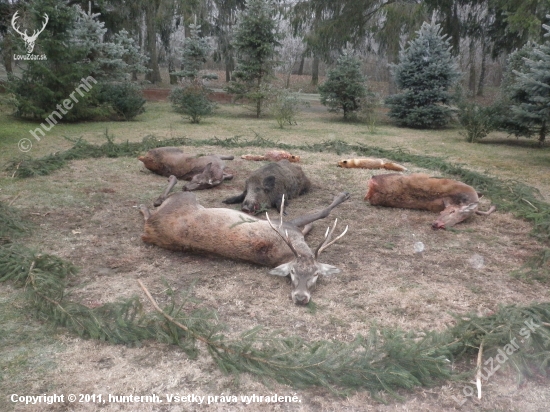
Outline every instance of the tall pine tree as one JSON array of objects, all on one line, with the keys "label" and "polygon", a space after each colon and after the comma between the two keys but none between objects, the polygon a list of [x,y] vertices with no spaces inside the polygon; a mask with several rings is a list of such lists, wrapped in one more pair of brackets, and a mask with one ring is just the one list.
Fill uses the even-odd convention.
[{"label": "tall pine tree", "polygon": [[[523,60],[523,66],[513,71],[515,82],[510,88],[511,110],[511,127],[507,130],[518,136],[523,136],[527,137],[538,136],[538,141],[542,146],[550,128],[550,40],[535,46],[529,44],[524,47],[526,56]],[[550,36],[550,26],[542,25],[547,32],[546,37]]]},{"label": "tall pine tree", "polygon": [[[214,111],[215,104],[208,99],[209,90],[205,87],[199,74],[210,53],[211,49],[206,38],[200,38],[200,25],[190,24],[190,35],[185,41],[182,52],[182,60],[183,70],[179,72],[173,72],[172,74],[184,78],[181,82],[181,86],[173,89],[169,97],[175,110],[189,117],[192,123],[199,123],[202,117],[209,115]],[[203,75],[202,78],[214,77],[212,75]]]},{"label": "tall pine tree", "polygon": [[418,35],[416,39],[409,41],[408,46],[400,51],[400,64],[390,66],[397,86],[403,93],[390,96],[386,99],[386,103],[390,108],[389,116],[400,126],[419,128],[434,128],[446,126],[450,119],[450,109],[446,106],[451,100],[451,95],[448,90],[453,86],[460,76],[456,63],[451,54],[448,38],[441,35],[440,25],[430,24],[425,22],[417,33]]},{"label": "tall pine tree", "polygon": [[225,89],[230,93],[236,95],[237,99],[245,98],[253,103],[256,116],[260,117],[264,109],[265,101],[271,96],[270,83],[273,77],[274,67],[277,63],[276,58],[276,48],[279,44],[279,36],[277,32],[277,23],[274,17],[274,7],[270,0],[248,0],[245,11],[241,14],[234,38],[233,45],[236,52],[237,66],[233,76],[234,80]]}]

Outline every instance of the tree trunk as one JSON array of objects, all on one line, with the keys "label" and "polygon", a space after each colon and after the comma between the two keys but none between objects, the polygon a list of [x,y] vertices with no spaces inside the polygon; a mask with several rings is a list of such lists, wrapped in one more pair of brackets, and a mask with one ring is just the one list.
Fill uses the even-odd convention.
[{"label": "tree trunk", "polygon": [[225,76],[226,82],[230,82],[231,80],[231,74],[234,69],[234,62],[232,57],[231,56],[227,56],[225,60]]},{"label": "tree trunk", "polygon": [[[257,98],[256,109],[256,117],[259,118],[261,114],[262,104],[262,98],[260,97],[261,98]],[[262,78],[260,77],[258,79],[258,86],[257,84],[258,91],[261,90],[261,82]],[[261,74],[259,75],[262,76]]]},{"label": "tree trunk", "polygon": [[481,40],[482,42],[482,56],[480,74],[478,85],[477,97],[478,96],[483,96],[484,89],[484,85],[486,73],[487,48],[487,47],[484,35]]},{"label": "tree trunk", "polygon": [[299,68],[297,74],[299,75],[303,75],[304,66],[305,62],[305,56],[302,55],[300,62]]},{"label": "tree trunk", "polygon": [[538,142],[539,140],[539,146],[541,147],[543,146],[545,141],[546,127],[545,121],[543,121],[539,133],[539,137]]},{"label": "tree trunk", "polygon": [[6,72],[11,74],[12,72],[13,74],[13,51],[11,42],[11,38],[9,35],[5,35],[7,36],[4,36],[4,40],[2,46],[2,55]]},{"label": "tree trunk", "polygon": [[475,40],[471,37],[469,47],[469,73],[468,88],[472,96],[475,96],[476,82],[475,53]]},{"label": "tree trunk", "polygon": [[162,81],[159,68],[156,41],[156,27],[155,23],[156,11],[156,2],[148,2],[145,11],[146,15],[147,45],[147,50],[149,57],[148,67],[150,70],[144,78],[152,83],[157,83]]},{"label": "tree trunk", "polygon": [[312,78],[311,83],[313,86],[317,86],[319,81],[319,64],[320,62],[318,57],[314,55],[312,66]]},{"label": "tree trunk", "polygon": [[177,76],[176,76],[171,73],[175,71],[174,63],[172,58],[170,58],[168,64],[168,68],[169,74],[170,84],[173,85],[177,84],[178,82]]}]

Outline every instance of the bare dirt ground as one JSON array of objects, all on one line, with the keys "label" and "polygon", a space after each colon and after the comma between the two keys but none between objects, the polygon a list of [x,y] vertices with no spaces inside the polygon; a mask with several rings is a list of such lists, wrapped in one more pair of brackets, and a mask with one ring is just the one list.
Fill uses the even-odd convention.
[{"label": "bare dirt ground", "polygon": [[[140,241],[144,221],[137,208],[142,202],[152,208],[152,202],[165,187],[166,179],[146,171],[137,159],[103,159],[76,161],[51,176],[20,181],[17,186],[4,188],[3,197],[21,193],[15,205],[38,227],[29,243],[69,260],[82,269],[72,283],[70,298],[94,306],[139,294],[146,307],[150,307],[136,281],[141,280],[161,304],[166,302],[164,280],[178,293],[193,285],[194,296],[206,307],[217,310],[220,320],[228,325],[227,335],[231,337],[260,324],[268,331],[280,330],[287,335],[298,335],[309,340],[351,340],[358,334],[366,334],[372,325],[410,330],[432,329],[441,330],[455,322],[451,314],[490,313],[502,305],[549,301],[550,291],[536,283],[526,283],[509,276],[542,247],[529,236],[531,225],[499,211],[488,217],[477,216],[449,231],[433,231],[430,225],[437,215],[429,212],[373,207],[363,200],[369,176],[385,172],[336,168],[339,155],[301,152],[302,166],[314,185],[310,193],[292,201],[286,219],[326,206],[340,191],[349,191],[352,198],[334,210],[330,217],[316,224],[307,241],[314,247],[321,241],[325,228],[338,216],[340,229],[349,224],[349,234],[323,253],[321,261],[340,267],[340,275],[321,279],[313,296],[317,311],[291,304],[289,280],[268,274],[268,268],[202,254],[167,251]],[[452,397],[462,398],[463,383],[444,382],[434,387],[402,392],[404,403],[388,398],[387,406],[373,399],[366,391],[339,398],[321,388],[298,390],[271,381],[264,385],[257,376],[243,375],[239,377],[224,375],[211,360],[203,346],[198,360],[191,360],[177,348],[146,341],[138,349],[82,340],[60,330],[56,335],[57,347],[48,355],[55,366],[43,374],[30,373],[26,383],[6,382],[8,393],[39,393],[138,395],[158,394],[163,404],[106,403],[100,407],[92,403],[29,406],[10,404],[16,411],[114,411],[249,410],[272,411],[549,411],[550,403],[548,381],[518,383],[512,370],[504,368],[487,382],[481,402],[469,397],[461,407]],[[244,153],[263,154],[258,148],[226,150],[212,147],[188,148],[191,153],[235,154],[236,160],[227,163],[236,178],[208,191],[196,192],[199,202],[206,207],[225,207],[220,201],[241,191],[248,173],[264,164],[238,159]],[[271,404],[219,403],[166,403],[165,394],[208,396],[295,395],[300,402]],[[414,246],[419,241],[425,245],[422,254],[415,253]],[[482,210],[487,208],[490,200],[483,198]],[[409,172],[423,171],[408,164]]]}]

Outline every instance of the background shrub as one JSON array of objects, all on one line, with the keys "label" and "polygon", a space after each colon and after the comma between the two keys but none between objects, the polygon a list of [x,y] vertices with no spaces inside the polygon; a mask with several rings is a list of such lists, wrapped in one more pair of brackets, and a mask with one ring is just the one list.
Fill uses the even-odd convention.
[{"label": "background shrub", "polygon": [[207,116],[212,114],[216,106],[215,104],[208,99],[208,89],[199,82],[193,82],[184,86],[173,89],[170,94],[169,98],[175,111],[183,114],[189,118],[192,123],[199,123],[202,117]]},{"label": "background shrub", "polygon": [[297,116],[303,107],[308,105],[308,103],[300,100],[298,93],[293,93],[286,90],[282,90],[277,93],[275,98],[270,105],[270,112],[277,122],[280,128],[284,128],[285,125],[293,125],[297,124],[296,120]]},{"label": "background shrub", "polygon": [[127,121],[132,119],[145,111],[144,106],[146,101],[143,97],[141,87],[134,83],[126,82],[121,83],[101,84],[100,101],[105,104],[109,105],[116,114]]}]

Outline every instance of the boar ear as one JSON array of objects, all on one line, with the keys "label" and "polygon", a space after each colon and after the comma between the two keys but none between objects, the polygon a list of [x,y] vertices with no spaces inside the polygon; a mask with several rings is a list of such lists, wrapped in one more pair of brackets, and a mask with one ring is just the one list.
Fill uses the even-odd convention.
[{"label": "boar ear", "polygon": [[280,265],[269,271],[269,274],[273,275],[282,276],[286,276],[290,274],[291,266],[291,262],[289,262]]},{"label": "boar ear", "polygon": [[275,176],[271,175],[272,176],[267,176],[263,181],[263,189],[268,191],[272,191],[274,189],[275,185]]},{"label": "boar ear", "polygon": [[340,269],[334,266],[327,264],[321,263],[317,263],[318,273],[322,275],[327,276],[334,275],[340,273]]}]

